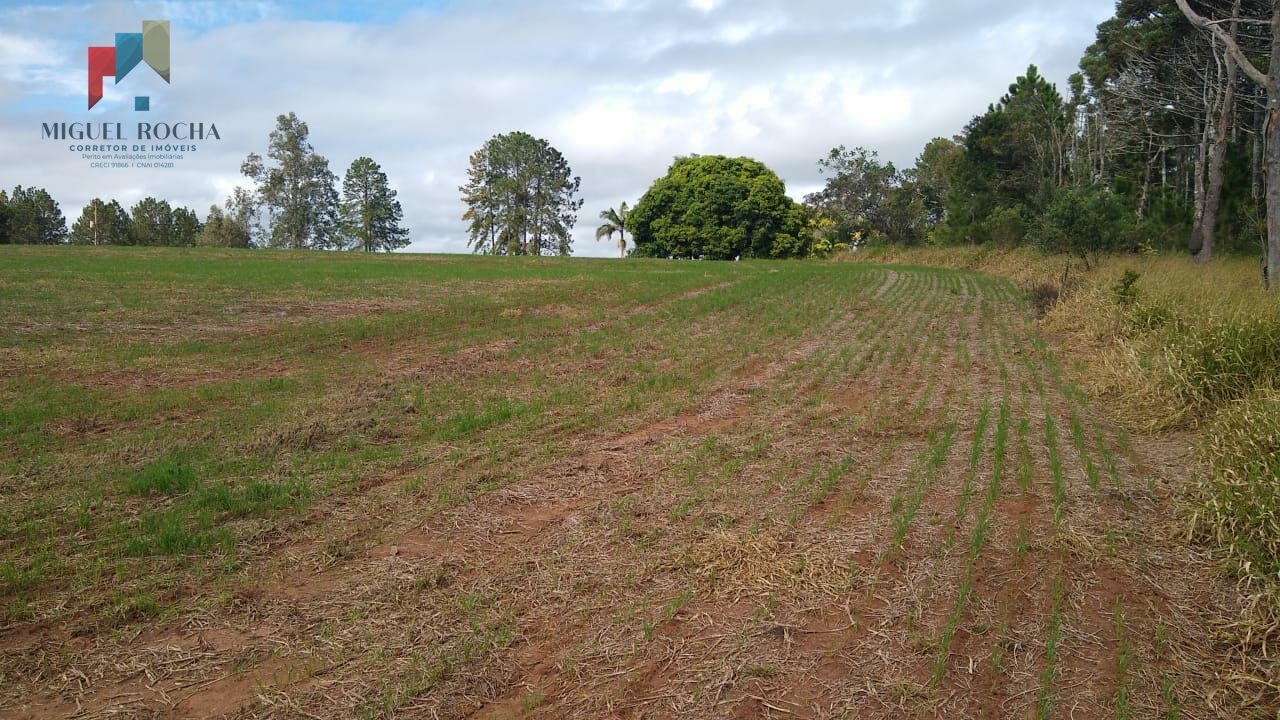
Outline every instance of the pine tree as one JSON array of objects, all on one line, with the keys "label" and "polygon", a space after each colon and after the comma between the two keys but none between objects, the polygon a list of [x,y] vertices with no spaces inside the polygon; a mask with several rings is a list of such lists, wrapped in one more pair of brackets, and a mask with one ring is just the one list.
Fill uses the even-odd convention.
[{"label": "pine tree", "polygon": [[56,201],[42,188],[16,186],[7,204],[11,215],[9,223],[10,242],[18,244],[58,244],[67,242],[68,234],[66,220]]},{"label": "pine tree", "polygon": [[12,213],[9,203],[9,199],[7,194],[4,190],[0,189],[0,244],[8,244],[12,242],[10,235],[10,229]]},{"label": "pine tree", "polygon": [[132,245],[130,216],[115,199],[107,202],[95,197],[83,210],[79,218],[71,229],[70,240],[73,244],[86,245]]},{"label": "pine tree", "polygon": [[173,209],[172,216],[173,235],[172,244],[180,246],[193,246],[197,244],[197,240],[202,230],[202,225],[195,211],[188,208],[181,207]]},{"label": "pine tree", "polygon": [[408,230],[400,226],[403,215],[396,191],[390,188],[385,174],[377,163],[367,157],[359,157],[352,163],[344,178],[341,220],[344,235],[353,249],[369,252],[382,251],[393,251],[409,244]]},{"label": "pine tree", "polygon": [[175,244],[174,220],[172,208],[167,201],[146,197],[131,209],[130,214],[132,221],[130,233],[132,238],[132,244],[147,246],[163,246]]}]

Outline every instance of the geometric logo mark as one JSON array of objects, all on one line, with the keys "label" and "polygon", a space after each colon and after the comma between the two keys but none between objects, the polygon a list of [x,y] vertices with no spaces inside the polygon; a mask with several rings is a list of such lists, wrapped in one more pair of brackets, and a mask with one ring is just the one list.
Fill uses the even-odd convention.
[{"label": "geometric logo mark", "polygon": [[[171,82],[170,71],[170,23],[166,20],[148,20],[143,22],[141,33],[116,33],[114,47],[92,46],[88,48],[88,108],[92,109],[103,97],[103,79],[110,75],[118,85],[139,63],[145,63],[167,83]],[[141,96],[135,98],[135,111],[149,111],[149,97]]]}]

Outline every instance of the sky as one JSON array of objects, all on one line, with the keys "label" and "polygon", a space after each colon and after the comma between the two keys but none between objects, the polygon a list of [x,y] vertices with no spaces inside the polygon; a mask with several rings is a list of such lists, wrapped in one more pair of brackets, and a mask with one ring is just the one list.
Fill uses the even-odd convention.
[{"label": "sky", "polygon": [[[263,154],[277,115],[293,111],[309,125],[312,144],[340,179],[353,159],[366,154],[382,165],[401,201],[414,252],[468,252],[459,185],[464,182],[469,155],[495,134],[522,130],[546,139],[562,152],[582,182],[583,208],[574,233],[575,255],[614,256],[617,243],[594,240],[600,211],[626,201],[633,204],[678,155],[713,154],[754,157],[777,171],[797,201],[823,184],[815,162],[836,145],[868,147],[899,166],[909,166],[931,137],[953,137],[1033,63],[1063,90],[1099,23],[1112,14],[1115,0],[456,0],[378,2],[237,0],[69,2],[0,0],[0,187],[40,185],[58,200],[71,225],[92,197],[116,198],[127,208],[149,194],[205,213],[241,184],[240,163],[251,151]],[[93,169],[63,142],[41,139],[42,122],[123,122],[128,130],[139,121],[215,123],[222,140],[203,142],[173,168]],[[144,19],[169,19],[172,26],[172,84],[140,65],[117,86],[108,77],[104,101],[86,111],[86,46],[113,44],[115,32],[139,32]],[[133,96],[151,96],[151,112],[134,113]]]}]

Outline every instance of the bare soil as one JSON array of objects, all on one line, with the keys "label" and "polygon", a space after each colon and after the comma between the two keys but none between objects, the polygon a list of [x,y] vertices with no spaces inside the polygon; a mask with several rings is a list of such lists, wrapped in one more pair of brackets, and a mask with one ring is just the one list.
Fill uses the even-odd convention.
[{"label": "bare soil", "polygon": [[[512,480],[451,507],[431,506],[398,482],[413,475],[442,480],[466,468],[405,467],[401,476],[371,478],[357,496],[319,506],[300,534],[257,554],[234,595],[212,597],[193,587],[188,610],[107,632],[77,633],[75,622],[14,624],[0,630],[1,716],[19,718],[196,717],[653,718],[974,718],[1231,717],[1214,691],[1217,662],[1211,622],[1232,597],[1211,562],[1183,540],[1175,499],[1191,468],[1177,439],[1139,438],[1121,453],[1114,428],[1064,394],[1032,342],[1034,322],[1021,307],[974,289],[949,293],[935,276],[894,270],[821,325],[769,353],[756,354],[689,406],[613,436],[588,431],[564,440],[562,459],[511,468]],[[517,344],[503,340],[436,357],[415,347],[366,348],[389,376],[498,373]],[[1074,447],[1069,419],[1074,409],[1090,425],[1089,442]],[[285,309],[289,313],[344,313],[351,309],[318,302]],[[1111,452],[1116,469],[1093,487],[1084,466],[1104,467]],[[126,388],[144,380],[106,374],[84,380]],[[572,318],[576,310],[557,304],[521,312]],[[1003,406],[1008,421],[999,462],[994,444]]]}]

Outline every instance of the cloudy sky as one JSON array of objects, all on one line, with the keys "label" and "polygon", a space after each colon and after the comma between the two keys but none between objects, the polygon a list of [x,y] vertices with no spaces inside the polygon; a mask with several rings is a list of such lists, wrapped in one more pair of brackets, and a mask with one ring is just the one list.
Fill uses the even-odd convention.
[{"label": "cloudy sky", "polygon": [[[40,185],[54,193],[71,223],[89,198],[114,196],[127,207],[149,194],[204,211],[240,183],[239,164],[249,151],[263,152],[276,115],[293,110],[310,125],[313,144],[340,177],[354,157],[367,154],[382,164],[399,193],[415,251],[467,251],[459,192],[469,154],[494,134],[521,129],[545,138],[563,152],[582,181],[583,208],[576,233],[575,254],[610,255],[617,247],[593,240],[597,213],[624,200],[634,202],[678,154],[751,155],[778,171],[797,200],[821,184],[814,162],[836,144],[865,146],[898,164],[909,165],[930,137],[954,135],[1032,62],[1062,87],[1099,23],[1111,14],[1114,0],[453,0],[380,2],[235,0],[152,2],[0,2],[0,186]],[[150,122],[215,122],[223,139],[204,143],[173,170],[94,170],[62,143],[40,139],[43,122],[136,122],[133,95],[151,96]],[[172,20],[172,86],[143,66],[131,73],[92,111],[86,111],[86,46],[113,44],[115,32],[138,32],[143,19]]]}]

